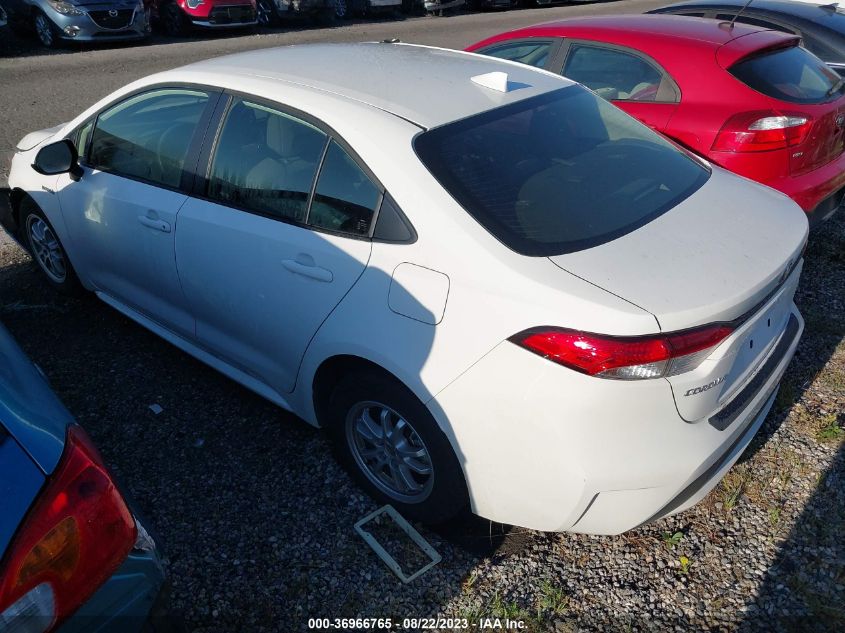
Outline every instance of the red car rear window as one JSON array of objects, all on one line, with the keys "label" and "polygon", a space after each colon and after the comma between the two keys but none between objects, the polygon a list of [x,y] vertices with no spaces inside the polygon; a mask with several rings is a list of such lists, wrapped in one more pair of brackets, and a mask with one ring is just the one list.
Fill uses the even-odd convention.
[{"label": "red car rear window", "polygon": [[731,67],[729,72],[751,88],[767,96],[787,102],[803,104],[817,104],[826,102],[839,97],[843,89],[843,83],[839,76],[821,60],[805,49],[797,46],[769,51],[742,60]]}]

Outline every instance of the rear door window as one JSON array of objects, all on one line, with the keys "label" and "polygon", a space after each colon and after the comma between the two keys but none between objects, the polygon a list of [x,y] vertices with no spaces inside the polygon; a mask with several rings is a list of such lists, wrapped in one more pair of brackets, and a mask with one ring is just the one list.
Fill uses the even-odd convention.
[{"label": "rear door window", "polygon": [[424,164],[456,201],[494,236],[511,249],[524,255],[543,256],[565,254],[605,243],[645,225],[689,196],[705,182],[710,174],[703,165],[653,131],[580,86],[570,86],[421,133],[415,138],[414,148]]},{"label": "rear door window", "polygon": [[570,49],[562,72],[564,76],[588,87],[601,97],[610,100],[656,101],[663,74],[653,66],[638,56],[619,50],[589,45],[573,44]]},{"label": "rear door window", "polygon": [[364,172],[351,156],[336,142],[332,141],[327,151],[320,173],[308,218],[308,224],[314,227],[357,235],[368,235],[372,218],[381,198],[381,191]]},{"label": "rear door window", "polygon": [[797,46],[770,51],[742,60],[731,67],[729,72],[751,88],[767,96],[784,101],[803,104],[815,104],[827,102],[838,97],[843,90],[839,75],[818,58],[805,49]]},{"label": "rear door window", "polygon": [[327,140],[326,134],[312,125],[286,113],[246,100],[239,99],[230,108],[219,139],[209,174],[207,196],[224,204],[276,218],[304,223],[311,189]]},{"label": "rear door window", "polygon": [[545,68],[548,62],[553,43],[553,40],[520,40],[515,42],[510,42],[503,44],[497,44],[478,52],[482,54],[502,59],[514,61],[540,68]]}]

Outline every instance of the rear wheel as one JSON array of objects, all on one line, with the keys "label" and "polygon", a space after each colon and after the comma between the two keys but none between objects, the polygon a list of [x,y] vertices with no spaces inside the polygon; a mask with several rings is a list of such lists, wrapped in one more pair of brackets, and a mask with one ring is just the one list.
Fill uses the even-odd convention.
[{"label": "rear wheel", "polygon": [[187,34],[188,30],[188,21],[183,12],[175,2],[169,2],[162,7],[160,17],[163,29],[166,34],[172,36],[183,36]]},{"label": "rear wheel", "polygon": [[80,293],[82,289],[80,282],[54,229],[38,206],[28,198],[21,201],[21,212],[23,236],[33,258],[52,286],[65,294],[76,295]]},{"label": "rear wheel", "polygon": [[267,27],[275,26],[278,22],[278,17],[275,10],[273,0],[257,0],[257,20],[259,25]]},{"label": "rear wheel", "polygon": [[350,15],[350,4],[349,0],[334,0],[334,7],[335,17],[340,20],[344,20],[349,19]]},{"label": "rear wheel", "polygon": [[406,517],[428,523],[439,523],[454,517],[468,505],[468,496],[462,471],[451,445],[426,407],[403,385],[391,377],[374,372],[363,372],[348,376],[339,383],[332,394],[328,408],[327,426],[339,461],[371,496],[383,503],[390,503]]},{"label": "rear wheel", "polygon": [[40,43],[47,48],[53,48],[57,47],[60,41],[57,28],[51,20],[43,13],[39,11],[33,16],[33,26],[36,35]]}]

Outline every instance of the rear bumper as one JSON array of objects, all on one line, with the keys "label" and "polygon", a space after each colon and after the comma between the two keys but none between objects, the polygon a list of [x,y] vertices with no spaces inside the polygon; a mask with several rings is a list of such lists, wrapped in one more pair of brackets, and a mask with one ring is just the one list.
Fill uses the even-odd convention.
[{"label": "rear bumper", "polygon": [[505,341],[427,404],[454,446],[464,470],[474,512],[496,521],[548,531],[570,531],[599,534],[616,534],[685,509],[704,498],[738,459],[762,424],[772,404],[778,384],[795,351],[804,325],[794,303],[789,312],[798,323],[792,339],[778,352],[783,355],[770,370],[767,378],[723,431],[703,419],[689,423],[680,417],[668,382],[662,379],[633,382],[601,380],[571,371]]},{"label": "rear bumper", "polygon": [[[816,224],[833,213],[841,200],[842,192],[845,188],[845,153],[837,159],[819,168],[801,175],[764,183],[790,196],[808,215],[811,224]],[[825,202],[836,197],[836,206],[831,209],[825,207]]]}]

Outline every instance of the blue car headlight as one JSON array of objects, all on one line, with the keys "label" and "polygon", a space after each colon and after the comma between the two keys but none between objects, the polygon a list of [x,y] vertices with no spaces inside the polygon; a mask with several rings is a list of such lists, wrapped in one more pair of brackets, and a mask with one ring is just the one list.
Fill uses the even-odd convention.
[{"label": "blue car headlight", "polygon": [[85,15],[85,11],[79,8],[75,5],[65,0],[47,0],[48,4],[57,12],[63,15],[70,16],[80,16]]}]

